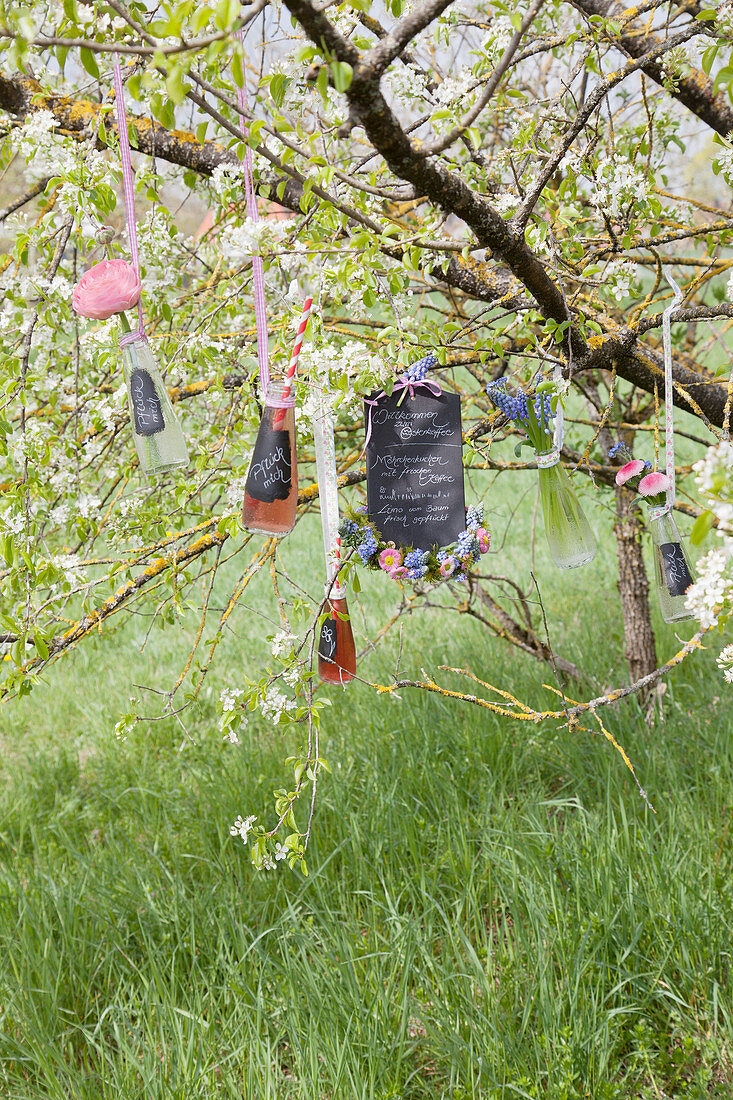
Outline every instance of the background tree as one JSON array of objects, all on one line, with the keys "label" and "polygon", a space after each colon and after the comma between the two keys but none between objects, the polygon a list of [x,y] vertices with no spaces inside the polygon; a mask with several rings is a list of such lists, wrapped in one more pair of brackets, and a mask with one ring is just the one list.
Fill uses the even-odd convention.
[{"label": "background tree", "polygon": [[[151,626],[182,622],[191,639],[191,654],[161,706],[183,725],[255,578],[269,578],[278,615],[270,664],[235,680],[220,702],[222,730],[232,739],[250,707],[274,721],[304,723],[309,736],[294,758],[296,783],[276,796],[292,859],[301,856],[311,823],[296,823],[292,804],[318,781],[320,693],[314,693],[310,672],[322,578],[289,577],[275,540],[255,540],[237,522],[257,416],[251,252],[264,256],[273,359],[285,360],[305,287],[317,297],[311,342],[304,353],[298,395],[303,465],[300,517],[318,507],[308,428],[314,380],[331,389],[342,486],[363,483],[361,397],[430,350],[438,354],[440,383],[463,396],[466,467],[479,494],[528,464],[513,458],[514,428],[494,411],[484,388],[492,378],[508,376],[524,385],[559,370],[569,396],[563,460],[589,492],[615,484],[610,442],[640,440],[647,459],[660,452],[661,310],[670,300],[661,265],[670,265],[686,294],[674,330],[674,389],[690,459],[729,431],[726,333],[733,311],[728,299],[733,114],[728,102],[731,16],[693,3],[651,3],[640,9],[589,0],[483,5],[433,0],[407,5],[276,3],[87,3],[65,0],[63,4],[0,5],[0,97],[6,253],[2,261],[2,470],[3,700],[28,691],[48,667],[126,614],[147,614]],[[189,473],[142,485],[130,439],[114,322],[83,323],[70,310],[71,287],[98,252],[95,234],[108,221],[120,232],[115,254],[127,255],[110,71],[115,50],[123,57],[136,175],[147,325],[195,456]],[[574,725],[589,711],[607,737],[597,707],[650,686],[699,643],[699,634],[658,667],[637,520],[627,490],[616,493],[616,531],[631,683],[578,704],[562,695],[556,710],[527,705],[485,683],[480,697],[398,669],[380,694],[410,687],[449,694],[526,722],[549,716]],[[512,576],[497,560],[497,572],[479,573],[465,586],[395,591],[397,607],[374,641],[420,606],[438,605],[473,617],[566,677],[583,673],[552,647],[534,578]],[[262,210],[278,215],[254,224],[245,217],[241,125],[247,125]],[[252,831],[256,863],[270,861],[277,827]],[[234,558],[238,576],[221,598],[216,579]],[[696,516],[689,481],[682,480],[677,510]],[[251,113],[237,109],[236,86],[247,82]],[[120,735],[140,718],[137,711],[120,718]],[[495,548],[512,539],[494,522]]]}]

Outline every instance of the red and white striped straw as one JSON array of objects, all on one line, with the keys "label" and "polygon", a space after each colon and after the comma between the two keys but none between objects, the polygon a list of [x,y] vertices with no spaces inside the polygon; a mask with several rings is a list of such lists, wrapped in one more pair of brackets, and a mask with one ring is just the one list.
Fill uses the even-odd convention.
[{"label": "red and white striped straw", "polygon": [[285,385],[282,396],[283,402],[290,397],[291,383],[296,371],[298,359],[302,346],[305,332],[311,311],[313,299],[310,295],[305,301],[291,357],[285,378]]}]

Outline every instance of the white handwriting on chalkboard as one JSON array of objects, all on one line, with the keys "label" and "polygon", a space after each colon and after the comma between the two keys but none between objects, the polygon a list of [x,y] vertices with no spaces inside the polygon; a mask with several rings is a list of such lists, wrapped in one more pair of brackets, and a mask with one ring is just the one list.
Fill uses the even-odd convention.
[{"label": "white handwriting on chalkboard", "polygon": [[268,488],[277,483],[290,484],[290,469],[289,454],[286,454],[282,446],[278,445],[273,452],[260,462],[252,466],[250,475],[261,488]]},{"label": "white handwriting on chalkboard", "polygon": [[135,428],[139,434],[148,435],[156,434],[164,429],[165,425],[160,400],[149,372],[137,368],[132,374],[130,381],[130,393],[133,407]]},{"label": "white handwriting on chalkboard", "polygon": [[372,414],[372,423],[376,425],[389,424],[393,425],[401,440],[412,440],[427,439],[436,440],[452,435],[454,430],[449,422],[438,422],[439,411],[415,411],[383,408],[375,410]]}]

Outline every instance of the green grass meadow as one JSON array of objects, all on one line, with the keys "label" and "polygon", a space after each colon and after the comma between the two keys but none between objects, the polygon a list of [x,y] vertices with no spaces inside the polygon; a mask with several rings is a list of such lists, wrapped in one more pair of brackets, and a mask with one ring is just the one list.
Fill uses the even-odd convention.
[{"label": "green grass meadow", "polygon": [[[333,773],[322,778],[307,879],[285,867],[259,875],[228,827],[238,813],[267,813],[293,736],[254,718],[238,747],[221,743],[214,700],[266,657],[272,596],[264,583],[241,608],[187,741],[173,720],[145,723],[119,744],[112,728],[133,695],[154,714],[157,697],[133,686],[168,687],[186,654],[194,618],[140,646],[148,622],[135,619],[109,636],[91,639],[31,694],[0,711],[0,1096],[5,1100],[316,1100],[498,1100],[502,1098],[730,1098],[733,1094],[730,958],[733,915],[733,721],[711,647],[673,672],[656,718],[632,698],[605,717],[628,753],[655,810],[649,810],[618,754],[602,736],[507,720],[472,706],[413,691],[390,699],[357,682],[331,693],[322,746]],[[584,670],[583,699],[626,679],[611,538],[591,566],[568,577],[552,571],[538,542],[536,564],[554,645]],[[466,666],[530,702],[550,706],[552,672],[449,610],[420,611],[404,625],[404,669]],[[358,634],[374,630],[396,598],[382,578],[366,577],[361,610],[351,607]],[[294,572],[318,588],[316,515],[287,553]],[[361,671],[386,683],[398,652],[396,636],[363,660]],[[517,537],[490,568],[528,577],[527,543]],[[671,630],[658,623],[661,660],[680,648]],[[459,676],[442,673],[448,687],[467,687]],[[610,526],[609,512],[597,507],[595,521]]]}]

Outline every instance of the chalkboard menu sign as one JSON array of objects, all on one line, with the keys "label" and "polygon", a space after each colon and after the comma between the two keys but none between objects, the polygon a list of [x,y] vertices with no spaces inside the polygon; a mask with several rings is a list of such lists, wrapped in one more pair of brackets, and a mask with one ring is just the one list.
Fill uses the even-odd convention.
[{"label": "chalkboard menu sign", "polygon": [[130,389],[136,433],[143,436],[151,436],[165,430],[165,424],[160,399],[151,376],[147,370],[139,368],[132,371],[130,378]]},{"label": "chalkboard menu sign", "polygon": [[453,542],[466,527],[463,473],[460,398],[455,394],[434,395],[428,391],[416,392],[412,397],[403,390],[365,406],[366,417],[371,414],[371,434],[366,448],[368,516],[385,541],[425,550]]},{"label": "chalkboard menu sign", "polygon": [[287,498],[291,490],[292,476],[290,437],[287,430],[278,430],[263,421],[258,434],[245,486],[246,493],[256,500],[268,503]]},{"label": "chalkboard menu sign", "polygon": [[693,578],[690,572],[680,543],[665,543],[660,545],[660,550],[666,585],[671,596],[680,596],[684,594],[693,582]]},{"label": "chalkboard menu sign", "polygon": [[321,630],[319,645],[319,653],[320,657],[331,662],[335,660],[337,645],[337,625],[335,621],[329,617],[323,623]]}]

